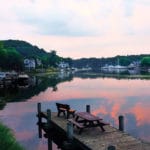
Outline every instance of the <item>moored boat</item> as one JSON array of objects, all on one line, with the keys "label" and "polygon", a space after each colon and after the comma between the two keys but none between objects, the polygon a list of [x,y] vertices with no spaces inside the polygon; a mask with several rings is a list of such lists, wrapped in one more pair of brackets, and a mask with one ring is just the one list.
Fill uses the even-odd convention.
[{"label": "moored boat", "polygon": [[29,76],[26,74],[19,74],[18,77],[18,85],[21,86],[25,86],[29,85]]}]

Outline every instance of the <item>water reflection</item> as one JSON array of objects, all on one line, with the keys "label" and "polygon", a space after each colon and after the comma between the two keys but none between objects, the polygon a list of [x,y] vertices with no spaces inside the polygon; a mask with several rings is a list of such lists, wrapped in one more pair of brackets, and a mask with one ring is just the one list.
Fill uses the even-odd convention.
[{"label": "water reflection", "polygon": [[[150,121],[149,117],[150,109],[150,103],[149,99],[150,95],[149,90],[150,80],[131,79],[122,79],[118,80],[117,78],[106,78],[101,77],[91,78],[88,76],[81,78],[78,76],[73,78],[72,76],[61,78],[57,76],[50,77],[36,78],[34,84],[27,89],[18,89],[17,94],[12,94],[13,100],[20,101],[25,100],[26,102],[9,103],[0,113],[1,119],[9,126],[13,129],[16,136],[19,141],[28,149],[47,149],[47,141],[44,139],[38,139],[38,130],[36,124],[37,120],[36,115],[36,106],[37,102],[42,102],[42,109],[45,110],[48,108],[52,108],[52,111],[56,111],[55,102],[59,101],[63,103],[67,103],[71,105],[71,107],[79,111],[84,111],[87,104],[91,105],[92,111],[93,114],[98,115],[108,122],[110,122],[112,126],[118,127],[118,115],[125,115],[125,130],[132,135],[145,140],[150,141]],[[3,96],[7,96],[7,94],[2,92]],[[56,149],[57,145],[52,145]],[[31,148],[28,148],[28,145],[31,145]]]},{"label": "water reflection", "polygon": [[3,101],[1,102],[0,100],[0,109],[3,109],[6,103],[4,102],[9,102],[9,101],[13,102],[20,101],[27,101],[25,100],[29,99],[35,95],[37,95],[43,91],[43,92],[46,91],[47,88],[51,88],[51,91],[57,91],[57,85],[62,82],[69,81],[71,81],[73,77],[74,76],[70,75],[66,77],[66,75],[63,79],[62,76],[56,75],[58,76],[42,77],[37,77],[35,76],[31,77],[29,86],[25,88],[13,87],[15,88],[10,87],[6,88],[0,88],[0,96]]}]

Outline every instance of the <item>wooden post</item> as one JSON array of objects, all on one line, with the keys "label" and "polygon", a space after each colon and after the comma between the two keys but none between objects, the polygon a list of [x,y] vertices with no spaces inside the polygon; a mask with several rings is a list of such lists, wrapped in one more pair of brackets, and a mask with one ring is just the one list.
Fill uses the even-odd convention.
[{"label": "wooden post", "polygon": [[116,150],[115,146],[109,145],[111,146],[108,146],[107,150]]},{"label": "wooden post", "polygon": [[90,109],[90,105],[86,105],[86,112],[90,113],[91,112]]},{"label": "wooden post", "polygon": [[[47,125],[49,131],[51,127],[51,110],[49,109],[47,109]],[[52,150],[52,141],[49,136],[48,134],[48,150]],[[49,132],[48,131],[48,133],[49,133]]]},{"label": "wooden post", "polygon": [[51,110],[49,109],[47,109],[47,124],[49,129],[51,125],[50,121],[51,123]]},{"label": "wooden post", "polygon": [[73,124],[70,122],[68,122],[67,125],[67,137],[69,141],[73,140]]},{"label": "wooden post", "polygon": [[124,131],[124,116],[119,116],[119,129],[120,131]]},{"label": "wooden post", "polygon": [[39,134],[39,138],[42,138],[42,130],[41,126],[42,122],[41,113],[41,103],[39,103],[37,104],[38,114],[38,128]]},{"label": "wooden post", "polygon": [[48,150],[52,150],[52,141],[49,137],[49,134],[48,136]]}]

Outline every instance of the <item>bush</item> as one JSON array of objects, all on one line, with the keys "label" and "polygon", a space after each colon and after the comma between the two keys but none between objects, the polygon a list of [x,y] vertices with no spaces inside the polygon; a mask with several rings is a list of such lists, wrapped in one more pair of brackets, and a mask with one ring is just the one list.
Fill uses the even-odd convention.
[{"label": "bush", "polygon": [[5,126],[1,123],[0,124],[0,150],[23,150],[23,146],[22,148],[16,140],[13,134],[12,133],[12,132],[9,128]]}]

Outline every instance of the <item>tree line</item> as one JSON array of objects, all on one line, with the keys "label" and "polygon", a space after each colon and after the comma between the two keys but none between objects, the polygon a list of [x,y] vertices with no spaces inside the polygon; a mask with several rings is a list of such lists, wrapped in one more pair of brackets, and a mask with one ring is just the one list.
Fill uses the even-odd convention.
[{"label": "tree line", "polygon": [[131,64],[132,63],[140,63],[138,64],[142,67],[150,67],[150,55],[144,55],[140,54],[142,55],[132,55],[122,56],[118,56],[107,58],[84,58],[73,60],[72,65],[73,63],[73,67],[80,68],[86,67],[90,67],[94,70],[98,70],[97,69],[102,67],[106,65],[106,64],[109,65],[118,65],[118,64],[122,66],[127,66]]},{"label": "tree line", "polygon": [[3,41],[0,41],[0,69],[3,70],[12,70],[12,69],[17,71],[24,70],[24,65],[23,60],[26,58],[40,59],[42,63],[42,67],[44,68],[53,67],[57,67],[60,62],[62,61],[68,63],[70,67],[82,68],[85,67],[90,67],[94,70],[96,70],[100,68],[106,64],[111,65],[117,65],[119,59],[119,65],[126,66],[127,66],[133,62],[140,62],[141,66],[144,67],[150,67],[150,54],[144,55],[132,55],[122,56],[118,56],[107,58],[83,58],[79,59],[65,58],[58,56],[55,50],[51,50],[50,52],[47,52],[43,49],[41,49],[36,46],[32,45],[29,43],[24,41],[16,40],[7,40]]},{"label": "tree line", "polygon": [[14,40],[6,40],[4,41],[0,41],[0,69],[3,70],[15,70],[17,71],[24,70],[24,62],[23,62],[25,58],[31,59],[31,58],[36,60],[37,59],[41,60],[43,69],[44,68],[53,67],[57,67],[58,64],[62,61],[68,62],[69,64],[71,63],[70,58],[64,58],[57,55],[55,50],[51,50],[50,52],[47,52],[43,49],[41,49],[36,46],[34,46],[29,43],[24,41]]}]

